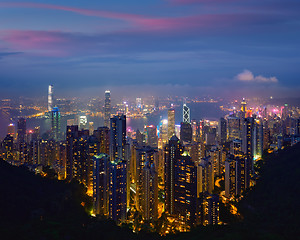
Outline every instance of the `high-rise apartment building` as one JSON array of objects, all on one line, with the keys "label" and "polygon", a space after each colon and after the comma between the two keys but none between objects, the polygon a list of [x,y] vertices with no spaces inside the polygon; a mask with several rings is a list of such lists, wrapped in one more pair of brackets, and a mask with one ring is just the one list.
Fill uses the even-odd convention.
[{"label": "high-rise apartment building", "polygon": [[166,211],[170,214],[174,214],[175,204],[175,166],[179,160],[184,149],[178,138],[174,135],[173,135],[169,141],[169,142],[165,147],[165,205]]},{"label": "high-rise apartment building", "polygon": [[109,210],[108,205],[109,207],[109,177],[110,179],[109,172],[109,165],[110,163],[108,154],[102,153],[101,154],[93,157],[93,204],[94,212],[97,216],[98,214],[108,216]]},{"label": "high-rise apartment building", "polygon": [[109,214],[110,218],[111,218],[119,224],[120,223],[125,221],[126,220],[127,208],[127,172],[126,167],[127,165],[125,160],[119,158],[115,158],[115,159],[110,161],[109,168]]},{"label": "high-rise apartment building", "polygon": [[117,115],[110,119],[110,158],[112,162],[115,158],[125,159],[125,154],[126,134],[126,116],[124,115]]}]

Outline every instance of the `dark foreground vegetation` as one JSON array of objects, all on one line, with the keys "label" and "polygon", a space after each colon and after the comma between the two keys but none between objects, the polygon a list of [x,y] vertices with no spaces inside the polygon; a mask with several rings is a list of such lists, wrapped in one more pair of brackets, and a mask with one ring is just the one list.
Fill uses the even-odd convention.
[{"label": "dark foreground vegetation", "polygon": [[[0,239],[39,239],[43,240],[54,239],[85,239],[89,240],[98,239],[112,240],[119,239],[164,239],[156,234],[143,232],[135,235],[127,226],[117,227],[113,221],[91,218],[88,213],[91,208],[91,199],[85,195],[83,187],[76,183],[67,183],[35,175],[22,167],[14,167],[0,159]],[[300,235],[300,206],[299,202],[300,192],[300,143],[273,154],[266,155],[260,169],[260,176],[256,185],[238,205],[239,212],[243,215],[243,221],[232,220],[228,225],[219,226],[199,227],[188,233],[181,233],[164,237],[166,239],[188,240],[199,239],[231,240],[238,239],[298,239]]]}]

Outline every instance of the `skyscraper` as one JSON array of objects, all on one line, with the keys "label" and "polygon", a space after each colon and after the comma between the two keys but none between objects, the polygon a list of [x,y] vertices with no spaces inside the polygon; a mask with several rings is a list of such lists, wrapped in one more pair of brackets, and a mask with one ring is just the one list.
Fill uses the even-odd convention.
[{"label": "skyscraper", "polygon": [[158,143],[157,130],[155,126],[153,125],[149,125],[151,126],[145,126],[145,130],[147,139],[147,145],[152,146],[150,147],[156,148],[158,147]]},{"label": "skyscraper", "polygon": [[93,157],[93,195],[94,213],[107,216],[109,212],[108,210],[109,198],[109,157],[106,153],[101,153],[101,154]]},{"label": "skyscraper", "polygon": [[220,118],[219,122],[218,131],[219,142],[222,144],[224,144],[226,142],[227,138],[227,123],[225,119],[224,118]]},{"label": "skyscraper", "polygon": [[61,116],[58,107],[54,107],[52,111],[51,112],[51,130],[52,138],[56,141],[60,140],[60,122]]},{"label": "skyscraper", "polygon": [[228,134],[228,140],[231,141],[235,139],[239,139],[240,137],[240,119],[237,117],[232,116],[227,118]]},{"label": "skyscraper", "polygon": [[118,158],[114,158],[116,159],[110,161],[109,168],[110,175],[109,176],[109,215],[112,219],[118,223],[122,222],[126,220],[127,206],[127,175],[126,164],[125,160],[120,159]]},{"label": "skyscraper", "polygon": [[110,92],[111,91],[107,90],[105,92],[105,97],[104,114],[104,126],[109,127],[109,124],[111,112],[111,97]]},{"label": "skyscraper", "polygon": [[174,181],[175,185],[174,190],[175,191],[174,196],[174,206],[175,204],[174,210],[175,214],[179,216],[184,222],[191,226],[195,223],[196,213],[197,186],[197,182],[196,167],[194,163],[186,150],[179,158],[175,163],[175,176]]},{"label": "skyscraper", "polygon": [[27,162],[27,150],[26,133],[26,119],[22,118],[20,118],[18,119],[17,128],[17,149],[19,153],[19,160],[21,164],[23,164]]},{"label": "skyscraper", "polygon": [[169,109],[168,112],[168,139],[169,141],[171,137],[175,135],[175,110],[173,109]]},{"label": "skyscraper", "polygon": [[190,123],[188,122],[181,122],[180,135],[180,140],[186,142],[192,142],[192,127]]},{"label": "skyscraper", "polygon": [[185,102],[183,105],[183,122],[186,123],[190,123],[190,109],[186,104]]},{"label": "skyscraper", "polygon": [[113,162],[116,158],[125,159],[125,154],[126,134],[126,116],[124,115],[117,115],[110,119],[110,158]]},{"label": "skyscraper", "polygon": [[175,166],[177,162],[179,160],[184,149],[179,140],[174,134],[169,141],[169,142],[165,147],[165,197],[165,201],[166,211],[170,214],[174,214],[175,188]]},{"label": "skyscraper", "polygon": [[48,88],[48,111],[51,112],[53,108],[53,85],[49,85]]}]

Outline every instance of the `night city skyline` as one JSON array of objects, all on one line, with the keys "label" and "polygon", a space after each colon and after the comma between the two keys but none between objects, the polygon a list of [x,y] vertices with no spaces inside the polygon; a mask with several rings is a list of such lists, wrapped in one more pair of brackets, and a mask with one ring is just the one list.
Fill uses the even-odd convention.
[{"label": "night city skyline", "polygon": [[3,23],[0,28],[0,55],[1,87],[0,93],[2,97],[44,95],[43,89],[49,84],[54,84],[57,89],[57,97],[94,95],[107,89],[117,92],[120,88],[130,94],[136,90],[159,95],[184,92],[184,95],[212,94],[216,96],[229,96],[233,94],[241,96],[251,96],[274,95],[279,97],[290,96],[298,96],[299,86],[299,51],[300,47],[299,18],[300,3],[296,0],[281,1],[277,0],[249,1],[230,0],[226,1],[185,0],[165,0],[146,3],[138,1],[106,1],[96,2],[68,1],[0,1],[0,19]]},{"label": "night city skyline", "polygon": [[75,240],[170,240],[197,239],[214,240],[267,239],[296,240],[299,235],[299,206],[300,106],[300,0],[178,0],[128,1],[32,0],[0,1],[0,239]]}]

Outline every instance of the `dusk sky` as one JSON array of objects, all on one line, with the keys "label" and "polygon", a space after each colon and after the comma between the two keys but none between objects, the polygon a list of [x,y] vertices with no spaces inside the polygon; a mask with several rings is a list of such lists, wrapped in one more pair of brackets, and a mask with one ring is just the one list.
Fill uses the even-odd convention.
[{"label": "dusk sky", "polygon": [[103,95],[102,89],[144,89],[150,92],[159,94],[163,93],[202,94],[227,95],[231,93],[250,94],[274,94],[278,96],[298,96],[300,87],[300,0],[154,0],[150,1],[132,0],[103,0],[99,1],[67,0],[15,1],[0,1],[0,97],[46,95],[48,83],[54,85],[58,96],[77,94]]}]

